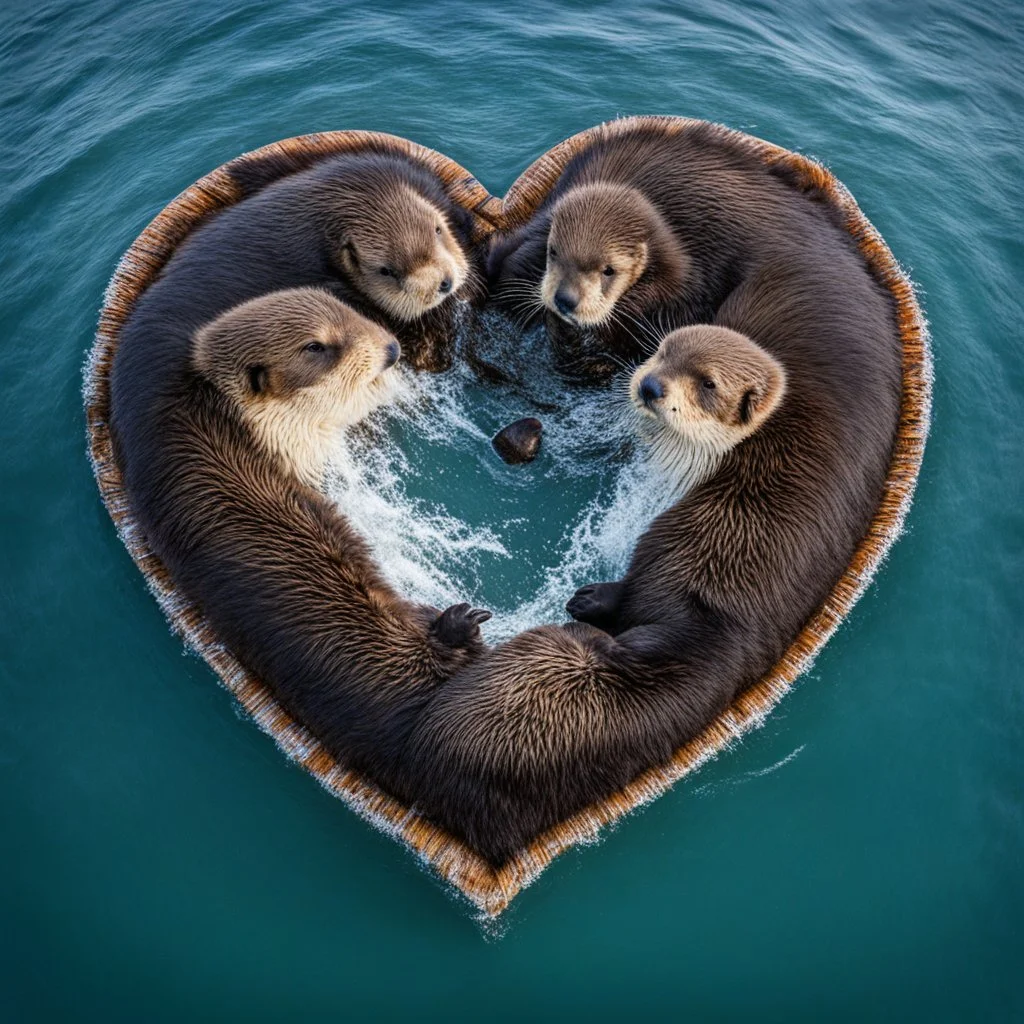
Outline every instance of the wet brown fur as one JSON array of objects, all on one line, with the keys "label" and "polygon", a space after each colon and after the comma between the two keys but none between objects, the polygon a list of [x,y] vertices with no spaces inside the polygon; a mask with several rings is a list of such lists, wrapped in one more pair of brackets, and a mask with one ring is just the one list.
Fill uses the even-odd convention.
[{"label": "wet brown fur", "polygon": [[[710,321],[730,293],[777,250],[780,239],[811,230],[831,232],[835,244],[854,252],[854,244],[826,205],[809,201],[781,171],[776,172],[717,125],[694,125],[682,133],[667,135],[657,126],[641,127],[599,139],[569,161],[544,203],[524,227],[495,237],[488,259],[488,277],[494,296],[520,319],[526,309],[545,317],[552,342],[566,372],[606,378],[625,361],[640,360],[652,350],[658,338],[676,327]],[[565,263],[570,249],[581,269],[589,260],[597,266],[605,253],[644,239],[649,249],[645,270],[618,301],[608,324],[586,328],[570,325],[540,304],[540,284],[548,264],[548,244],[554,216],[563,209],[558,225],[564,239],[573,240],[552,264]],[[576,202],[580,186],[610,185],[606,202]],[[657,213],[657,220],[624,200],[635,189]]]},{"label": "wet brown fur", "polygon": [[[477,289],[480,275],[471,246],[472,215],[451,200],[438,177],[412,158],[394,154],[370,152],[327,157],[311,167],[268,182],[269,177],[285,169],[278,162],[260,163],[240,182],[248,197],[206,220],[184,240],[137,305],[126,328],[128,333],[147,333],[155,350],[174,345],[175,359],[195,330],[236,304],[277,289],[307,286],[323,287],[363,315],[384,326],[400,340],[406,361],[419,369],[442,370],[451,364],[457,299],[451,296],[413,321],[401,320],[380,306],[353,276],[353,252],[358,262],[362,246],[372,244],[374,258],[386,253],[387,259],[376,261],[402,274],[430,262],[432,245],[458,249],[467,266],[463,294]],[[433,219],[417,201],[417,197],[433,208],[445,226],[443,237],[434,235]]]},{"label": "wet brown fur", "polygon": [[[529,630],[488,652],[436,694],[409,739],[408,770],[420,781],[417,808],[499,866],[551,826],[627,785],[648,768],[663,764],[773,666],[841,577],[879,504],[896,434],[900,396],[900,341],[891,297],[870,275],[861,257],[823,209],[742,157],[689,141],[685,160],[676,157],[678,142],[638,132],[601,144],[600,166],[643,176],[645,194],[675,193],[688,222],[685,242],[703,283],[673,315],[699,316],[751,338],[784,367],[785,397],[763,426],[724,456],[716,472],[655,520],[641,538],[623,580],[582,589],[569,607],[604,627],[578,622]],[[596,164],[589,152],[562,176],[573,180]],[[705,177],[716,166],[722,178]]]},{"label": "wet brown fur", "polygon": [[282,468],[318,489],[341,430],[361,420],[387,397],[384,373],[401,356],[399,344],[384,328],[366,319],[322,289],[301,288],[272,292],[236,306],[196,332],[192,352],[192,365],[226,397],[234,402],[242,419],[269,456],[278,460]]},{"label": "wet brown fur", "polygon": [[[290,714],[308,727],[341,763],[388,785],[414,718],[436,686],[480,651],[479,614],[459,605],[444,613],[403,600],[382,578],[364,541],[324,496],[290,471],[287,459],[274,458],[247,423],[249,408],[268,399],[289,405],[332,376],[342,382],[338,400],[352,403],[373,380],[373,367],[353,366],[354,377],[345,378],[346,365],[366,358],[367,338],[385,367],[388,334],[329,295],[304,289],[273,293],[229,311],[199,331],[173,359],[158,350],[161,339],[129,328],[122,337],[112,375],[112,438],[139,528],[185,598],[197,605],[215,633],[242,665],[267,684]],[[324,344],[326,352],[303,353],[299,348],[310,339]],[[144,314],[148,292],[139,301]]]}]

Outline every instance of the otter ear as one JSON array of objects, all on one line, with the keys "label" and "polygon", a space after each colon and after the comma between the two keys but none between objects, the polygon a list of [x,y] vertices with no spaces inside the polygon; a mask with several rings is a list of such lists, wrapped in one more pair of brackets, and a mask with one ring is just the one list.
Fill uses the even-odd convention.
[{"label": "otter ear", "polygon": [[360,269],[360,263],[355,245],[349,236],[343,236],[340,241],[340,262],[343,269],[348,273],[353,274],[357,274]]},{"label": "otter ear", "polygon": [[247,377],[250,389],[254,394],[258,395],[263,393],[269,388],[269,375],[266,367],[261,365],[253,365],[247,368]]},{"label": "otter ear", "polygon": [[642,241],[637,244],[635,251],[633,277],[634,283],[643,274],[647,267],[649,262],[649,247],[647,242]]},{"label": "otter ear", "polygon": [[747,390],[742,397],[739,404],[737,416],[738,423],[742,425],[748,425],[756,413],[758,409],[763,396],[760,388],[756,389],[752,388]]},{"label": "otter ear", "polygon": [[737,421],[738,425],[759,427],[774,411],[780,403],[786,386],[785,375],[781,367],[772,359],[772,364],[764,375],[754,386],[747,389],[740,400],[737,411]]}]

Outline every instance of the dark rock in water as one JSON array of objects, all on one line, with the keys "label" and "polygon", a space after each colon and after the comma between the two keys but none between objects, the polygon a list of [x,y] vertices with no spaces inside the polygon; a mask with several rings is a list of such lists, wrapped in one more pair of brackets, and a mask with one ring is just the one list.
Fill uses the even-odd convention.
[{"label": "dark rock in water", "polygon": [[543,427],[541,421],[535,418],[527,417],[514,422],[498,432],[492,440],[493,446],[502,459],[509,464],[519,464],[532,461],[537,454],[540,446]]}]

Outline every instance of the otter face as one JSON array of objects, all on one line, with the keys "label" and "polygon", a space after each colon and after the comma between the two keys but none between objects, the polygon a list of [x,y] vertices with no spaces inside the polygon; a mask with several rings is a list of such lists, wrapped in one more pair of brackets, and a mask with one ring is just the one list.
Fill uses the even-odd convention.
[{"label": "otter face", "polygon": [[380,197],[378,202],[368,206],[365,216],[349,218],[341,236],[336,260],[351,281],[373,304],[398,320],[414,321],[458,291],[465,282],[468,274],[468,262],[445,217],[432,203],[407,186],[396,186]]},{"label": "otter face", "polygon": [[541,284],[541,299],[548,309],[568,322],[580,326],[594,326],[606,323],[612,318],[615,305],[647,270],[654,246],[672,245],[671,233],[656,210],[639,191],[628,186],[600,183],[574,187],[555,204],[548,238],[547,265]]},{"label": "otter face", "polygon": [[305,481],[318,483],[331,446],[342,428],[363,418],[386,397],[385,372],[400,358],[400,346],[389,333],[322,290],[299,288],[274,292],[238,305],[197,331],[192,354],[194,367],[234,403],[259,440]]},{"label": "otter face", "polygon": [[703,325],[676,330],[665,337],[654,355],[635,370],[630,383],[630,396],[638,412],[656,420],[693,445],[721,455],[760,428],[780,404],[786,388],[785,370],[776,359],[746,336],[726,328]]}]

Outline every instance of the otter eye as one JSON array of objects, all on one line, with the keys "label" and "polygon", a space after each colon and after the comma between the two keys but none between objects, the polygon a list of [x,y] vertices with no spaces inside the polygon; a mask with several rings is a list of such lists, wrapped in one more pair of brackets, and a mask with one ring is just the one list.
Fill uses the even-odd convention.
[{"label": "otter eye", "polygon": [[382,266],[378,269],[381,276],[388,277],[392,275],[392,272],[390,268],[386,266]]},{"label": "otter eye", "polygon": [[556,250],[552,247],[550,248],[549,249],[549,257],[553,258],[557,258],[557,254]]},{"label": "otter eye", "polygon": [[602,272],[605,277],[610,277],[615,275],[615,269],[609,265],[604,268]]},{"label": "otter eye", "polygon": [[713,380],[706,378],[702,380],[702,387],[706,390],[710,391],[715,390],[716,384]]},{"label": "otter eye", "polygon": [[303,351],[311,353],[321,353],[326,351],[326,346],[320,342],[315,340],[308,343],[303,347]]},{"label": "otter eye", "polygon": [[439,236],[442,234],[442,229],[440,225],[439,225],[435,227],[435,234]]}]

